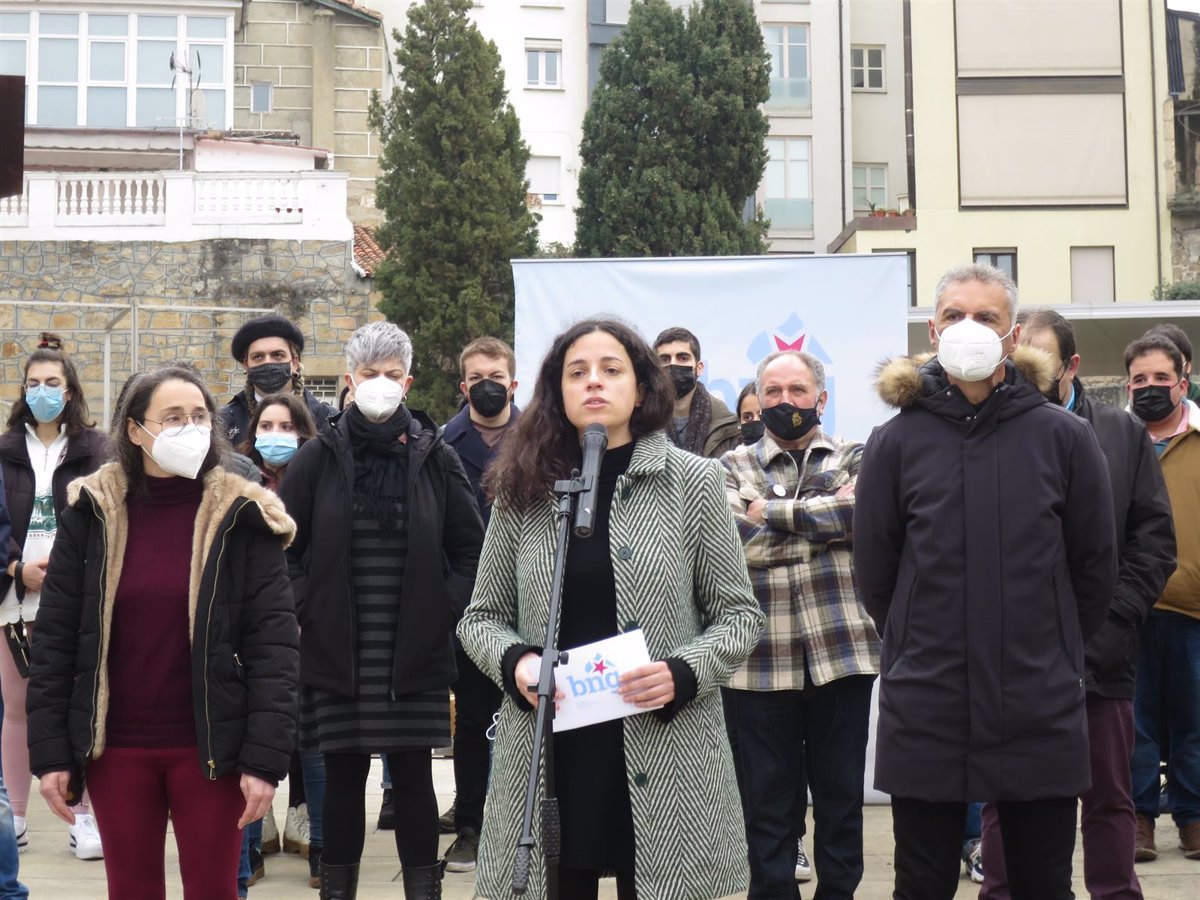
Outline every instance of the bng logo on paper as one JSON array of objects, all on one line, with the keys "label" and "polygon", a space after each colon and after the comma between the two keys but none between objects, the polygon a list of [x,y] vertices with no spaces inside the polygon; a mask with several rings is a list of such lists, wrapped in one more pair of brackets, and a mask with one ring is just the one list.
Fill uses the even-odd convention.
[{"label": "bng logo on paper", "polygon": [[568,675],[567,680],[573,697],[579,698],[607,692],[616,691],[619,685],[619,673],[614,664],[598,653],[584,667],[586,675],[582,678],[578,679]]}]

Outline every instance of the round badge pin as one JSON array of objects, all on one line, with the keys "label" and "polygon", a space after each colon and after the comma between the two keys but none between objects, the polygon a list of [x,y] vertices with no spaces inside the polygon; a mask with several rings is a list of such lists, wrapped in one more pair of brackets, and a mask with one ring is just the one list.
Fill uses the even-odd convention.
[{"label": "round badge pin", "polygon": [[772,492],[775,496],[779,498],[783,498],[786,494],[786,490],[783,486],[779,484],[772,485]]}]

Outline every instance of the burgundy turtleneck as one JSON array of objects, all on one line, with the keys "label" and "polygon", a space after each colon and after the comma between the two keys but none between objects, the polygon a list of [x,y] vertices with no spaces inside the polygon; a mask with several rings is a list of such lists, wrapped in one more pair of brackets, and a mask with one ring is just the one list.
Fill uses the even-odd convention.
[{"label": "burgundy turtleneck", "polygon": [[110,699],[107,717],[107,744],[119,747],[162,748],[194,745],[197,740],[193,710],[188,598],[193,532],[203,490],[202,480],[179,477],[157,478],[146,476],[147,493],[127,498],[128,538],[115,599],[108,655]]}]

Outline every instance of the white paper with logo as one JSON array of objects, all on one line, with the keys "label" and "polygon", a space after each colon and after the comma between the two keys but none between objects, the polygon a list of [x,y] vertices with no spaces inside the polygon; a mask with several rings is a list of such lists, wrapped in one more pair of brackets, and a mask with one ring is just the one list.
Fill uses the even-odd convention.
[{"label": "white paper with logo", "polygon": [[643,631],[637,629],[617,636],[568,650],[569,663],[556,668],[556,686],[566,694],[555,713],[554,732],[566,731],[597,723],[635,715],[650,710],[626,702],[617,691],[620,675],[651,662]]}]

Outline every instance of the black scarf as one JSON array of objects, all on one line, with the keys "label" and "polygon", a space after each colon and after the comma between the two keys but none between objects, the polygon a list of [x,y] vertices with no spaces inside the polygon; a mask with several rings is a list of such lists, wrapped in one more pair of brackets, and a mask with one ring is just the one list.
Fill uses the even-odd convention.
[{"label": "black scarf", "polygon": [[355,504],[376,521],[387,536],[395,532],[397,524],[395,513],[396,504],[405,499],[407,489],[408,443],[399,439],[407,432],[412,417],[406,406],[401,405],[388,421],[380,423],[372,423],[352,404],[345,413],[355,464]]},{"label": "black scarf", "polygon": [[668,427],[667,435],[675,445],[694,454],[703,455],[705,444],[711,428],[712,416],[712,406],[710,397],[704,385],[697,381],[690,406],[688,421],[682,437],[677,436],[674,427]]}]

